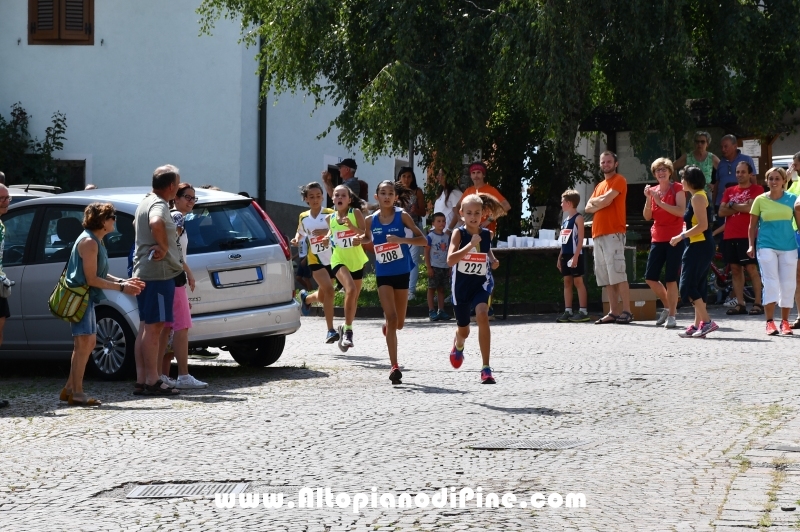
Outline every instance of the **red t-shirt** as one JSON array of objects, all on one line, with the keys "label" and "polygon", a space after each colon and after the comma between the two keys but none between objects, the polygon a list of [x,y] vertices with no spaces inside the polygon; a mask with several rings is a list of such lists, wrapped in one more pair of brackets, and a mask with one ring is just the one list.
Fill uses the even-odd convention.
[{"label": "red t-shirt", "polygon": [[[736,212],[735,214],[725,217],[725,227],[723,239],[744,239],[748,238],[748,233],[750,220],[750,216],[749,212]],[[724,190],[721,203],[726,204],[730,202],[739,203],[744,203],[751,200],[764,193],[763,187],[759,185],[751,185],[746,188],[740,188],[738,184]]]},{"label": "red t-shirt", "polygon": [[[651,211],[654,222],[651,228],[651,242],[668,242],[673,237],[679,234],[683,228],[683,217],[673,215],[657,205],[653,200]],[[669,205],[676,205],[676,195],[684,193],[681,183],[672,183],[667,192],[662,198],[663,202]],[[652,192],[657,192],[660,187],[659,184],[649,187]]]}]

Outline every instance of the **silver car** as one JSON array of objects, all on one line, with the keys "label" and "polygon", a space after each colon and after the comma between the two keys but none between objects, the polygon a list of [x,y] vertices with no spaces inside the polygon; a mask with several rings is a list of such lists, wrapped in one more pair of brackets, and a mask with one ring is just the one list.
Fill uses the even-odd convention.
[{"label": "silver car", "polygon": [[[265,212],[252,199],[224,192],[196,189],[198,201],[185,223],[189,237],[188,260],[196,279],[196,290],[189,293],[193,325],[189,334],[190,347],[224,347],[239,364],[265,366],[279,360],[287,336],[300,328],[299,304],[294,300],[294,281],[289,247]],[[0,359],[69,359],[73,345],[69,324],[53,317],[49,312],[47,301],[69,257],[74,242],[81,232],[84,207],[93,202],[111,202],[117,211],[116,230],[104,237],[112,275],[126,277],[134,239],[133,216],[138,205],[150,189],[139,187],[101,189],[62,194],[25,201],[11,206],[2,220],[6,227],[3,264],[7,276],[15,282],[9,302],[11,316],[6,323]],[[104,292],[108,298],[96,308],[98,329],[97,342],[88,367],[102,377],[113,379],[129,375],[134,367],[134,342],[139,323],[136,299],[114,290]]]}]

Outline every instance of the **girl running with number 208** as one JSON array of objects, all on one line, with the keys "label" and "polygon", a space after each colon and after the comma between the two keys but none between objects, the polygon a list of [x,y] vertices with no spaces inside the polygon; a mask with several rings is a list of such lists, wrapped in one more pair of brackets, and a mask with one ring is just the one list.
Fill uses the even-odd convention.
[{"label": "girl running with number 208", "polygon": [[376,259],[376,281],[380,301],[385,317],[384,331],[391,365],[389,378],[392,384],[401,384],[402,375],[398,364],[396,331],[403,328],[407,309],[410,271],[417,267],[412,260],[410,246],[423,246],[427,244],[427,240],[408,213],[395,205],[398,198],[401,204],[407,203],[412,195],[412,191],[401,184],[383,180],[377,187],[375,197],[379,204],[379,211],[366,218],[366,227],[365,242],[371,239],[374,243]]},{"label": "girl running with number 208", "polygon": [[462,365],[464,358],[464,343],[470,332],[470,309],[474,305],[478,330],[478,337],[482,360],[481,380],[483,384],[496,384],[490,365],[490,346],[491,340],[488,313],[488,303],[494,284],[492,273],[500,264],[491,251],[491,234],[489,230],[480,226],[482,215],[488,211],[492,217],[497,218],[505,214],[505,210],[495,197],[484,193],[465,196],[461,202],[460,214],[466,225],[453,232],[449,249],[447,263],[452,269],[452,299],[458,326],[450,356],[451,365],[457,369]]}]

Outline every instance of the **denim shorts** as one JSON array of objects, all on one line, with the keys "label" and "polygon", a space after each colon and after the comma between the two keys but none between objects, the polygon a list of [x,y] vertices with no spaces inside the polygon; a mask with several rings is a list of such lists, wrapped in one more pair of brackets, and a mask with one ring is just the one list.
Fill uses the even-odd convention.
[{"label": "denim shorts", "polygon": [[70,323],[72,336],[91,335],[96,335],[97,331],[95,308],[95,303],[90,301],[85,312],[83,317],[79,323]]}]

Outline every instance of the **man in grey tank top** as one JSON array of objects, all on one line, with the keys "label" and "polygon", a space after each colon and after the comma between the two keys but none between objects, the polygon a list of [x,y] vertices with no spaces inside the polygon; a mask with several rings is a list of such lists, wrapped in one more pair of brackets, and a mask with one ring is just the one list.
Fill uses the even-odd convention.
[{"label": "man in grey tank top", "polygon": [[144,384],[143,390],[146,395],[175,395],[179,392],[160,381],[159,339],[165,323],[173,321],[172,312],[176,278],[183,273],[182,255],[173,218],[170,214],[169,202],[175,198],[180,178],[179,170],[170,164],[155,169],[152,180],[152,192],[143,198],[134,215],[135,239],[136,249],[133,264],[133,275],[145,281],[145,288],[137,297],[140,321],[145,324],[141,340],[141,361],[137,361],[137,384]]}]

